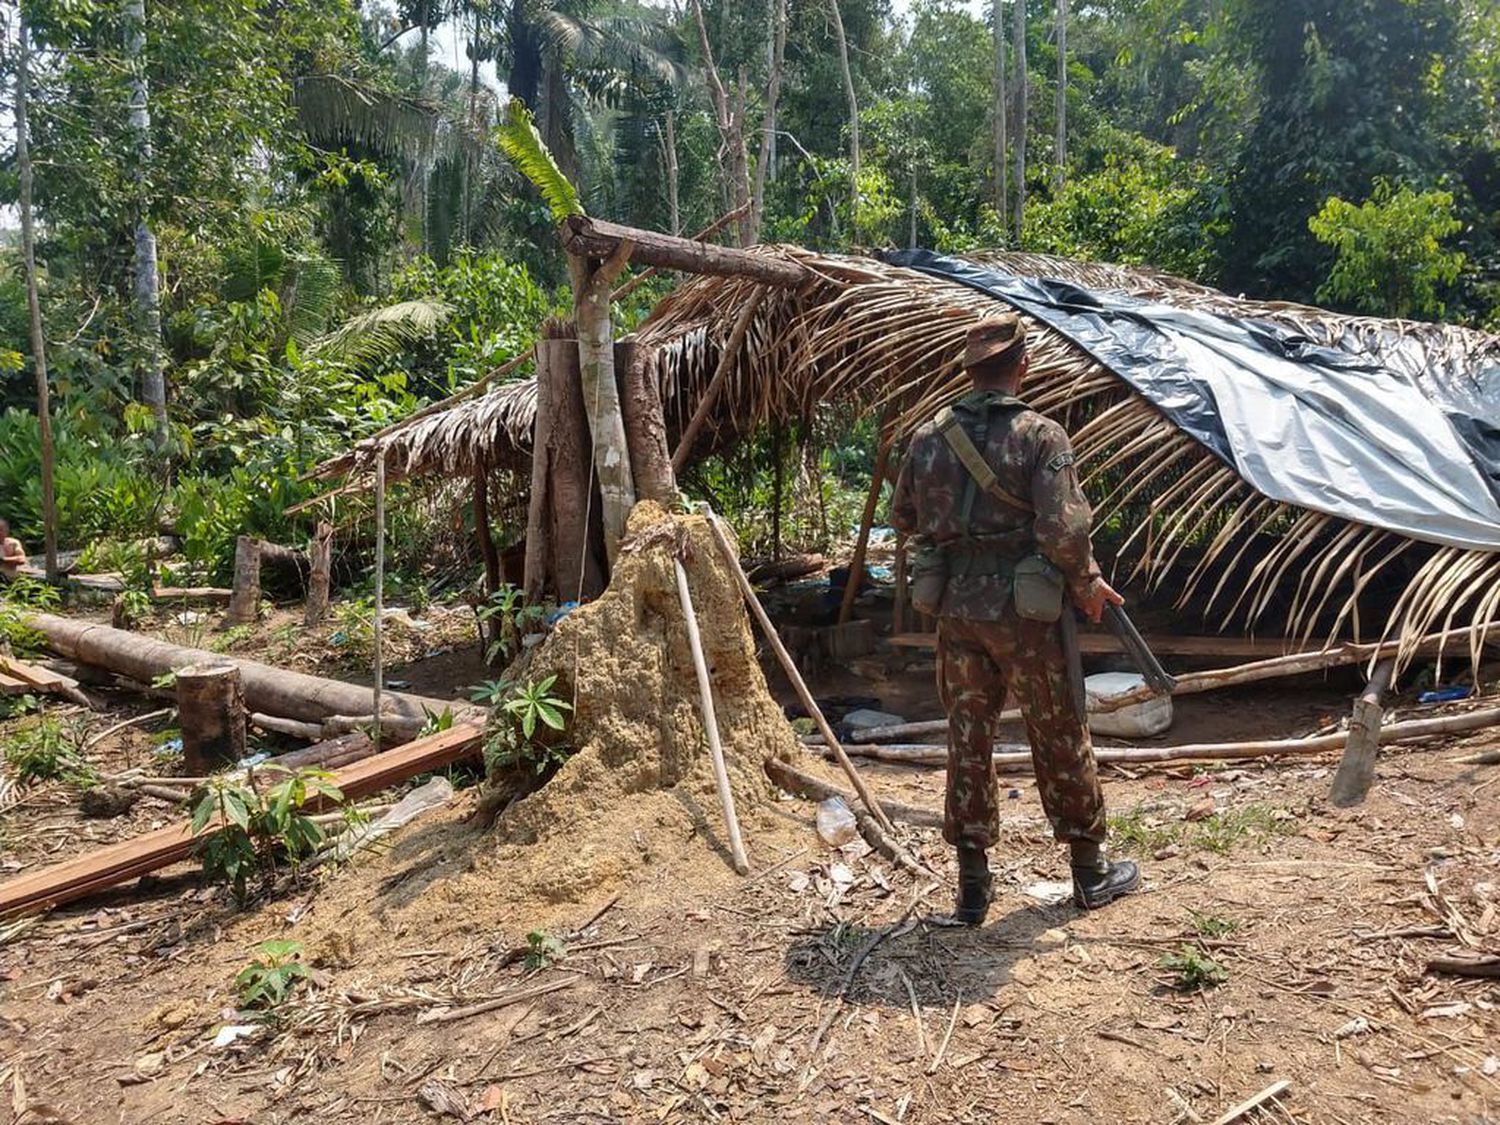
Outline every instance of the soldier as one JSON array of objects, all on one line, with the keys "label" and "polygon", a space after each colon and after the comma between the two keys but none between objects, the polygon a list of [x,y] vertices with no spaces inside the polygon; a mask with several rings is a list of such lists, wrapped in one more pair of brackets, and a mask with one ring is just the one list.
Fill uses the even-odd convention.
[{"label": "soldier", "polygon": [[982,923],[992,896],[987,853],[999,834],[998,787],[991,756],[994,719],[1012,688],[1024,714],[1040,797],[1056,838],[1070,845],[1074,902],[1084,908],[1102,907],[1139,886],[1136,864],[1104,857],[1105,810],[1087,725],[1075,709],[1057,620],[1064,611],[1063,590],[1088,620],[1099,621],[1106,603],[1124,602],[1101,576],[1090,545],[1091,510],[1078,485],[1070,441],[1061,426],[1027,407],[1016,395],[1029,366],[1024,328],[1014,312],[981,321],[968,334],[963,362],[974,391],[916,431],[901,470],[892,505],[892,524],[917,544],[911,596],[918,608],[938,616],[939,691],[950,720],[944,838],[958,849],[959,893],[955,917],[971,925]]}]

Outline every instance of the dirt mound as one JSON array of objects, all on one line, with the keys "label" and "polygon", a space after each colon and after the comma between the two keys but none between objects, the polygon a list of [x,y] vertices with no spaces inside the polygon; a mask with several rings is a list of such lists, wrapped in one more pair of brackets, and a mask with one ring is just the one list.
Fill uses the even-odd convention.
[{"label": "dirt mound", "polygon": [[[535,654],[526,673],[532,681],[556,674],[559,692],[575,706],[569,730],[578,751],[545,787],[514,805],[495,825],[505,851],[524,846],[529,855],[509,854],[508,875],[531,873],[538,896],[551,901],[569,900],[655,857],[660,850],[643,836],[652,827],[705,835],[721,853],[724,838],[701,716],[696,678],[675,580],[673,557],[682,554],[710,672],[731,785],[741,817],[753,823],[773,793],[761,766],[766,756],[796,749],[796,737],[763,680],[741,595],[702,517],[674,517],[647,501],[633,511],[608,590],[600,598],[565,617]],[[691,850],[696,861],[718,863],[700,845]]]}]

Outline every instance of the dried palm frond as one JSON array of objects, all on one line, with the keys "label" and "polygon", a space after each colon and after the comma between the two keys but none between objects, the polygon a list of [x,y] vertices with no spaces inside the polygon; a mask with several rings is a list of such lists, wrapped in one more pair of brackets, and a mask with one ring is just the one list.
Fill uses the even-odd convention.
[{"label": "dried palm frond", "polygon": [[[1420,637],[1442,627],[1473,625],[1468,652],[1476,660],[1485,631],[1500,613],[1500,553],[1439,547],[1267,498],[1070,340],[1041,322],[1029,321],[1032,364],[1025,394],[1033,406],[1062,423],[1072,435],[1085,488],[1096,506],[1096,526],[1113,529],[1115,570],[1226,628],[1272,627],[1308,638],[1399,639],[1408,658]],[[797,290],[773,290],[758,307],[695,455],[725,451],[767,423],[808,422],[832,405],[892,416],[891,428],[901,441],[967,386],[959,363],[968,326],[994,310],[993,299],[959,284],[876,262],[779,247],[770,251],[805,264],[817,280]],[[1362,348],[1419,379],[1443,377],[1459,364],[1500,363],[1500,338],[1456,327],[1345,316],[1301,305],[1247,301],[1156,272],[1024,254],[986,253],[976,259],[1013,274],[1049,277],[1180,307],[1271,321],[1324,345]],[[522,474],[529,463],[534,390],[525,382],[505,385],[324,465],[320,477],[363,474],[382,453],[391,474],[470,472],[474,456]],[[757,289],[752,280],[704,277],[688,282],[665,299],[637,334],[642,346],[652,347],[670,440],[682,431],[716,369],[737,314]]]}]

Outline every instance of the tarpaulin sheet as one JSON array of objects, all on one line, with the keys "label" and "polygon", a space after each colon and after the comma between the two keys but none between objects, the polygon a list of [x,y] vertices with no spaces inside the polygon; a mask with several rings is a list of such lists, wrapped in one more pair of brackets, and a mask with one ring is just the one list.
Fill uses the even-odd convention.
[{"label": "tarpaulin sheet", "polygon": [[1087,351],[1267,497],[1425,541],[1471,549],[1500,550],[1500,353],[1495,349],[1439,348],[1400,333],[1353,334],[1335,347],[1322,345],[1282,323],[1185,308],[1047,278],[1023,277],[928,251],[887,253],[885,261],[975,288],[1047,324]]}]

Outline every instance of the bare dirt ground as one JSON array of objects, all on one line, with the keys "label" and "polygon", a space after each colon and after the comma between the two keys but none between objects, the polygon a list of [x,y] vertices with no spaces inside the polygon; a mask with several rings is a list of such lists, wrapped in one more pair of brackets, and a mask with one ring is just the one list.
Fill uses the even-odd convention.
[{"label": "bare dirt ground", "polygon": [[[1019,778],[1005,844],[995,854],[1001,892],[986,926],[969,931],[944,924],[952,876],[948,854],[930,831],[912,837],[942,879],[913,878],[856,844],[831,852],[811,832],[812,805],[787,798],[747,818],[755,875],[741,880],[723,862],[716,813],[635,829],[642,861],[631,873],[569,901],[493,904],[483,890],[507,877],[486,861],[496,841],[464,818],[470,798],[399,836],[390,850],[241,913],[181,874],[44,918],[10,939],[0,958],[5,994],[0,1048],[15,1117],[78,1122],[737,1121],[1205,1122],[1280,1079],[1292,1083],[1279,1106],[1246,1118],[1266,1122],[1479,1122],[1497,1119],[1495,982],[1423,974],[1429,954],[1496,941],[1497,824],[1492,775],[1448,760],[1485,739],[1383,755],[1380,784],[1366,806],[1348,813],[1325,807],[1329,762],[1154,772],[1107,783],[1121,847],[1143,853],[1149,879],[1144,892],[1092,916],[1033,898],[1067,876],[1061,851],[1048,841],[1032,787]],[[223,1026],[241,1026],[232,981],[262,939],[303,940],[316,977],[276,1020],[225,1046],[212,1045]],[[889,767],[869,770],[884,797],[937,806],[942,774]],[[1187,948],[1190,961],[1212,960],[1228,980],[1192,990],[1162,960]],[[1334,703],[1314,696],[1292,700],[1288,730]],[[1261,693],[1262,729],[1282,729],[1275,694]],[[525,958],[545,943],[557,959]]]},{"label": "bare dirt ground", "polygon": [[[586,768],[540,791],[519,818],[482,827],[473,790],[396,835],[388,846],[238,910],[187,865],[47,916],[0,927],[0,1087],[11,1121],[213,1123],[486,1121],[505,1122],[1208,1122],[1279,1081],[1290,1084],[1283,1096],[1239,1119],[1257,1123],[1500,1122],[1500,982],[1427,972],[1431,956],[1500,952],[1500,818],[1494,798],[1500,772],[1452,760],[1500,741],[1488,734],[1382,751],[1379,785],[1361,808],[1335,811],[1325,803],[1334,757],[1220,767],[1105,772],[1117,850],[1139,856],[1148,876],[1144,891],[1093,915],[1052,900],[1068,874],[1027,776],[1006,774],[1006,838],[993,855],[999,896],[984,927],[951,926],[952,858],[933,830],[902,830],[933,873],[913,876],[856,842],[831,850],[813,832],[813,804],[770,792],[745,765],[762,747],[730,741],[752,876],[731,872],[711,784],[695,766],[677,786],[570,809],[566,792],[610,760],[612,738],[601,736]],[[1184,698],[1169,742],[1294,735],[1330,728],[1348,713],[1348,685],[1313,682]],[[172,809],[144,799],[123,819],[83,820],[70,786],[45,782],[5,812],[0,878],[168,822]],[[271,1018],[239,1012],[235,978],[268,938],[297,941],[313,974]],[[481,674],[459,616],[437,631],[417,629],[404,677],[421,693],[455,694]],[[920,665],[886,678],[830,677],[821,692],[871,695],[915,719],[934,713],[930,672]],[[236,651],[327,670],[343,646],[322,635],[300,644],[282,619],[233,640]],[[942,771],[864,765],[882,799],[940,808]],[[87,750],[101,772],[152,760],[152,727],[122,730]],[[661,699],[687,738],[689,702],[674,690]],[[686,658],[675,641],[657,649],[673,684]],[[842,785],[834,768],[805,752],[797,765]],[[653,703],[622,698],[617,709],[646,723]],[[94,732],[131,712],[89,719]]]}]

